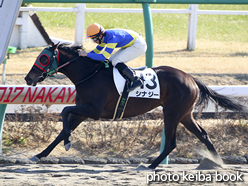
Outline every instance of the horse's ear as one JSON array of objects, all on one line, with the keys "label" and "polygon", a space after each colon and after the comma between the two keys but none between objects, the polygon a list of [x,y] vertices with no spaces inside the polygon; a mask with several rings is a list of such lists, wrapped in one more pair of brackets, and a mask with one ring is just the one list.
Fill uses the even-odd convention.
[{"label": "horse's ear", "polygon": [[55,43],[55,45],[57,49],[60,43],[59,41],[56,45]]},{"label": "horse's ear", "polygon": [[52,43],[51,50],[53,50],[53,51],[58,48],[60,42],[59,42],[56,44],[55,45],[53,41]]}]

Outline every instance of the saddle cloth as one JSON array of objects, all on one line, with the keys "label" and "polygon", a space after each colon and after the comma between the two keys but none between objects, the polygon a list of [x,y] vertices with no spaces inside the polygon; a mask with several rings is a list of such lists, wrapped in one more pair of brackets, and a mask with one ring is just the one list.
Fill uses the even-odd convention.
[{"label": "saddle cloth", "polygon": [[[156,99],[160,99],[160,88],[158,79],[157,75],[154,70],[150,68],[147,68],[143,70],[135,70],[137,76],[141,78],[144,82],[144,86],[142,86],[129,93],[129,97],[144,98]],[[119,95],[123,95],[122,94],[124,88],[125,82],[126,81],[119,72],[116,68],[113,68],[113,73],[115,85]]]}]

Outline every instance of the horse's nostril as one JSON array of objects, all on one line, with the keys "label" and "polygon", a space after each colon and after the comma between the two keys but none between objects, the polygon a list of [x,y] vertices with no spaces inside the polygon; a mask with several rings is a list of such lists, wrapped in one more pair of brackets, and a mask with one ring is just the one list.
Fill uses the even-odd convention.
[{"label": "horse's nostril", "polygon": [[27,81],[33,80],[28,76],[27,75],[24,79]]},{"label": "horse's nostril", "polygon": [[23,79],[26,81],[27,85],[31,85],[32,83],[32,79],[28,76],[27,76]]}]

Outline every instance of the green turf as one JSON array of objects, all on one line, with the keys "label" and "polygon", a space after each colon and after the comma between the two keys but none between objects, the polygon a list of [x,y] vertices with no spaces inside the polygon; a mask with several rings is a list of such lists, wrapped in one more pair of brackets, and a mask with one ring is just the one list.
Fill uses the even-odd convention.
[{"label": "green turf", "polygon": [[[198,15],[197,35],[197,39],[204,39],[216,41],[247,42],[248,42],[248,15]],[[154,38],[169,38],[179,40],[184,40],[187,38],[188,26],[188,14],[152,14]],[[94,22],[102,24],[105,28],[105,29],[116,28],[132,29],[144,35],[145,31],[144,26],[143,14],[137,13],[86,13],[85,27]],[[37,12],[44,27],[66,27],[75,28],[75,13],[59,12]],[[199,5],[199,10],[243,10],[248,11],[248,5]],[[86,8],[142,8],[142,4],[106,4],[87,4]],[[162,4],[151,4],[151,9],[188,9],[190,5],[184,4],[185,5]],[[36,7],[75,7],[77,4],[69,3],[65,4],[59,3],[58,4],[52,3],[47,4],[43,3],[33,3],[32,5]]]}]

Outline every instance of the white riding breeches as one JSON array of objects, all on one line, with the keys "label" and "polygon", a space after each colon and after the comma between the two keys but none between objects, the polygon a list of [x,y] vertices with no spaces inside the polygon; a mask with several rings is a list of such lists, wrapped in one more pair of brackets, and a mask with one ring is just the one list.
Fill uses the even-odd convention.
[{"label": "white riding breeches", "polygon": [[145,41],[142,37],[141,35],[140,35],[131,46],[126,48],[122,48],[115,52],[109,59],[109,60],[113,65],[114,67],[117,63],[124,62],[122,63],[127,63],[127,62],[132,60],[142,55],[146,52],[147,48],[147,45]]}]

